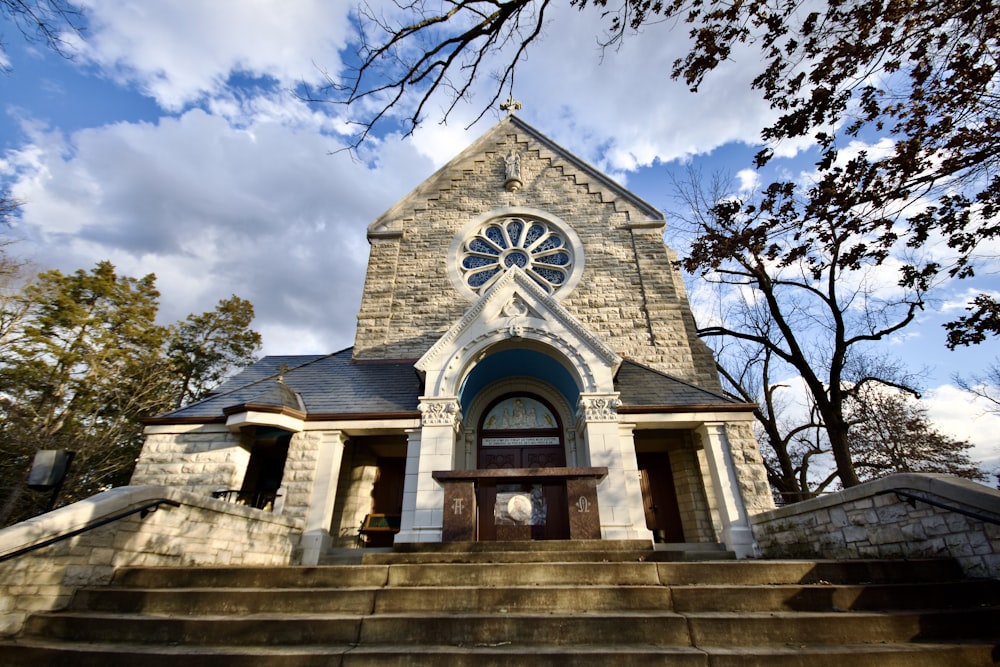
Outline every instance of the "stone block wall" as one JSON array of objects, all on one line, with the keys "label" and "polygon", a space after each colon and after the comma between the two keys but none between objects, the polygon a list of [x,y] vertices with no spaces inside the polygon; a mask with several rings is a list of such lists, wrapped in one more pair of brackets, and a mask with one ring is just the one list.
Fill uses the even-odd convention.
[{"label": "stone block wall", "polygon": [[[131,480],[132,485],[162,485],[190,491],[203,496],[210,496],[215,491],[240,488],[249,463],[252,441],[243,441],[247,436],[233,434],[222,424],[153,426],[147,429],[146,441]],[[307,512],[317,473],[316,467],[323,431],[307,431],[294,434],[290,442],[282,480],[283,498],[278,501],[282,514],[294,519],[304,518]]]},{"label": "stone block wall", "polygon": [[726,432],[736,476],[747,513],[752,515],[771,510],[775,507],[772,493],[767,477],[766,469],[751,425],[745,422],[731,422],[726,424]]},{"label": "stone block wall", "polygon": [[0,531],[0,557],[156,500],[168,500],[178,506],[163,505],[144,516],[134,514],[79,535],[0,563],[0,636],[17,633],[30,613],[65,608],[77,587],[109,583],[117,566],[208,566],[212,565],[275,566],[295,563],[302,524],[298,521],[166,487],[119,487]]},{"label": "stone block wall", "polygon": [[706,492],[706,486],[700,462],[691,440],[689,433],[684,433],[684,445],[668,449],[670,463],[673,474],[678,506],[686,542],[707,543],[717,542],[718,538],[711,520],[711,513]]},{"label": "stone block wall", "polygon": [[969,481],[944,475],[900,474],[865,484],[828,496],[801,502],[751,517],[755,536],[765,557],[854,559],[863,558],[922,558],[951,557],[957,559],[966,574],[975,577],[1000,577],[1000,491]]},{"label": "stone block wall", "polygon": [[369,449],[353,441],[348,441],[338,483],[337,496],[331,529],[332,546],[336,548],[354,548],[358,546],[358,530],[364,517],[372,511],[372,492],[378,471],[376,455]]},{"label": "stone block wall", "polygon": [[226,489],[238,489],[242,483],[250,457],[249,448],[241,445],[239,436],[232,434],[222,423],[192,426],[156,426],[147,428],[146,440],[131,479],[132,485],[161,485],[184,489],[207,496],[214,491]]},{"label": "stone block wall", "polygon": [[[570,294],[557,297],[572,314],[621,355],[702,386],[719,388],[713,359],[696,336],[693,317],[662,236],[663,223],[648,220],[650,213],[602,184],[594,176],[510,125],[506,133],[493,133],[471,153],[442,169],[385,215],[373,228],[370,262],[359,314],[354,353],[358,359],[419,358],[472,304],[452,286],[446,264],[453,239],[472,220],[491,211],[508,208],[538,209],[572,226],[583,245],[585,271],[580,282]],[[505,189],[504,156],[513,150],[520,153],[522,189],[511,193]]]},{"label": "stone block wall", "polygon": [[317,470],[322,431],[306,431],[294,434],[290,442],[282,480],[285,497],[282,506],[282,515],[292,518],[304,519],[309,509],[312,492],[318,474]]}]

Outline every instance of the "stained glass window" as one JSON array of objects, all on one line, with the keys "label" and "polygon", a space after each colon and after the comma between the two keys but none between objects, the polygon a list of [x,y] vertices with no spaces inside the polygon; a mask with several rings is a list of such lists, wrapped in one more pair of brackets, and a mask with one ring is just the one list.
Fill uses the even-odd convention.
[{"label": "stained glass window", "polygon": [[508,217],[489,221],[476,230],[464,243],[459,261],[464,282],[475,291],[480,292],[489,287],[506,268],[514,266],[521,268],[550,294],[565,284],[573,268],[573,256],[568,244],[560,231],[545,222],[538,220],[527,220],[517,217]]}]

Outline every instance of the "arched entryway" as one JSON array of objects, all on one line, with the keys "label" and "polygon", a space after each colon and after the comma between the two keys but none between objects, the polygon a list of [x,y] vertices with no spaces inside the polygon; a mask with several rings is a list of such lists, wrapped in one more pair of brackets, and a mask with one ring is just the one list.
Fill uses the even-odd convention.
[{"label": "arched entryway", "polygon": [[[564,430],[558,412],[541,396],[523,392],[503,394],[491,402],[479,417],[477,432],[477,468],[482,470],[525,469],[536,471],[564,469],[566,465]],[[565,484],[556,480],[534,479],[521,481],[499,480],[482,483],[477,489],[477,504],[480,508],[478,536],[480,540],[538,539],[569,539]]]}]

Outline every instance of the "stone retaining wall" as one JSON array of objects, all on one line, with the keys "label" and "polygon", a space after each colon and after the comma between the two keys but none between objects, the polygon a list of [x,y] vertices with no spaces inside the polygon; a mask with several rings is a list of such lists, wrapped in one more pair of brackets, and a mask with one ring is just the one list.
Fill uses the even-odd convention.
[{"label": "stone retaining wall", "polygon": [[171,488],[152,486],[116,488],[0,531],[0,556],[160,499],[179,504],[175,507],[163,505],[145,516],[134,514],[69,539],[0,563],[0,636],[18,632],[29,613],[64,608],[78,586],[108,583],[116,567],[125,566],[289,565],[295,562],[302,522]]},{"label": "stone retaining wall", "polygon": [[827,558],[831,559],[952,557],[958,560],[967,575],[975,577],[1000,577],[1000,525],[989,520],[1000,521],[1000,491],[966,480],[944,475],[920,474],[898,474],[827,496],[794,504],[750,517],[755,535],[765,558]]}]

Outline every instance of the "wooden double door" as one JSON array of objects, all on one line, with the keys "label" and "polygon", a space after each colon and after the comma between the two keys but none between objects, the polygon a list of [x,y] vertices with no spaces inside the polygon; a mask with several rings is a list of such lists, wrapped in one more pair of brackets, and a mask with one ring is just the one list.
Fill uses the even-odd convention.
[{"label": "wooden double door", "polygon": [[[482,469],[529,469],[534,470],[566,468],[565,447],[561,427],[555,413],[547,403],[538,397],[523,395],[508,395],[495,402],[484,414],[479,431],[477,468]],[[523,482],[508,479],[501,483],[481,480],[477,489],[478,523],[478,540],[484,541],[569,539],[569,524],[565,482],[560,480]]]}]

